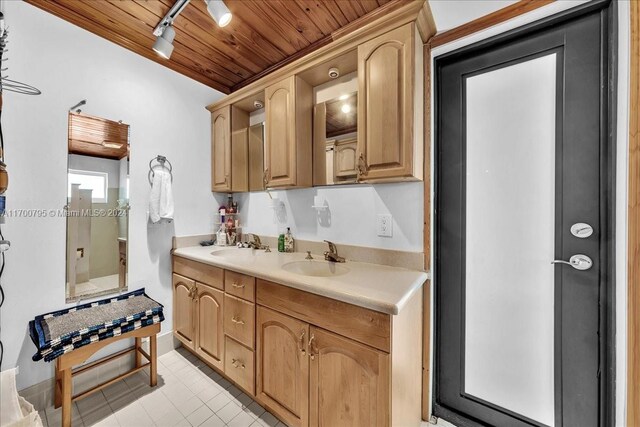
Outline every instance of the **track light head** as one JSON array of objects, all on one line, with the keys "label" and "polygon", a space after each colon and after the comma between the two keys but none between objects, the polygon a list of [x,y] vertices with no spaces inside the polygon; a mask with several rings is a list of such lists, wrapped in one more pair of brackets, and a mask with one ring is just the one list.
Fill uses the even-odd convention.
[{"label": "track light head", "polygon": [[223,27],[229,24],[232,18],[232,14],[226,5],[223,0],[204,0],[207,5],[207,10],[219,27]]},{"label": "track light head", "polygon": [[165,59],[169,59],[171,55],[174,48],[173,43],[175,36],[175,31],[172,25],[167,25],[164,29],[161,34],[157,37],[156,41],[153,46],[153,50]]}]

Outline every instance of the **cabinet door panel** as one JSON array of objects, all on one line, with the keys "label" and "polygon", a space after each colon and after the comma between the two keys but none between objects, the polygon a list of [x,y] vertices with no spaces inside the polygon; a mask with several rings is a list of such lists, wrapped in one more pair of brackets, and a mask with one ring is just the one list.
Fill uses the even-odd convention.
[{"label": "cabinet door panel", "polygon": [[212,191],[231,191],[231,107],[227,106],[213,112],[212,115]]},{"label": "cabinet door panel", "polygon": [[181,341],[184,346],[193,350],[195,347],[195,330],[194,307],[194,301],[192,297],[195,287],[194,281],[173,273],[173,300],[174,304],[173,311],[173,324],[174,335]]},{"label": "cabinet door panel", "polygon": [[351,143],[342,143],[336,144],[334,151],[335,155],[334,164],[334,170],[336,179],[354,178],[357,173],[357,165],[356,161],[357,157],[356,152],[356,142]]},{"label": "cabinet door panel", "polygon": [[359,63],[359,86],[361,99],[358,103],[358,150],[363,159],[361,180],[371,180],[410,176],[413,171],[412,157],[413,145],[413,75],[414,61],[413,57],[414,31],[410,23],[360,45],[358,49]]},{"label": "cabinet door panel", "polygon": [[267,171],[268,187],[279,186],[295,185],[296,150],[295,135],[295,119],[294,115],[295,99],[295,78],[293,76],[269,87],[265,90],[266,100],[266,141],[265,164]]},{"label": "cabinet door panel", "polygon": [[256,394],[260,400],[264,402],[291,427],[308,426],[309,360],[307,354],[306,344],[309,336],[309,325],[290,317],[262,307],[257,308],[257,355],[258,359],[257,368]]},{"label": "cabinet door panel", "polygon": [[341,427],[339,426],[352,427],[388,426],[390,418],[389,409],[389,358],[388,354],[316,327],[311,327],[310,364],[310,426]]},{"label": "cabinet door panel", "polygon": [[208,286],[197,283],[198,294],[197,303],[197,328],[196,353],[208,362],[222,370],[224,357],[223,320],[224,292]]}]

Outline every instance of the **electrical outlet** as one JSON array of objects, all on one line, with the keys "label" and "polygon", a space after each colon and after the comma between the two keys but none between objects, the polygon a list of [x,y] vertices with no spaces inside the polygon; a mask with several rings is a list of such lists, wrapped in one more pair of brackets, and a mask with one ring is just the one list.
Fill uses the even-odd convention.
[{"label": "electrical outlet", "polygon": [[392,237],[393,233],[393,229],[392,225],[393,223],[392,219],[392,215],[388,214],[377,214],[377,235],[385,237]]}]

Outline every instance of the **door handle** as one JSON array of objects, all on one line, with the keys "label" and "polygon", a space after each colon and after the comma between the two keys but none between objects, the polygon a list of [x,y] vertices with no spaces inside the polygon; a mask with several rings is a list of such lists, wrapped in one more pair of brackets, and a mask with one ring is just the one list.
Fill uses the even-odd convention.
[{"label": "door handle", "polygon": [[243,325],[246,323],[238,317],[234,316],[231,319],[232,322],[238,324]]},{"label": "door handle", "polygon": [[550,263],[553,264],[564,264],[572,266],[574,269],[583,271],[588,270],[593,266],[593,262],[589,256],[582,254],[578,254],[571,256],[569,261],[559,260],[555,260]]},{"label": "door handle", "polygon": [[303,356],[304,354],[305,356],[306,352],[304,346],[304,339],[306,332],[304,329],[301,333],[299,340],[299,349]]}]

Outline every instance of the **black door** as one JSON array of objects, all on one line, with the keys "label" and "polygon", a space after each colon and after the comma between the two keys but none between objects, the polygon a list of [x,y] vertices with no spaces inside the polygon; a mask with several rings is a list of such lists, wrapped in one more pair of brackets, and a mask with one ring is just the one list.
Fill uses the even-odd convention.
[{"label": "black door", "polygon": [[605,247],[608,243],[606,193],[609,187],[607,135],[607,9],[592,8],[568,18],[475,47],[436,58],[436,240],[435,244],[436,354],[434,413],[459,425],[587,427],[601,425],[602,355],[606,332],[602,329],[601,306],[608,268]]}]

